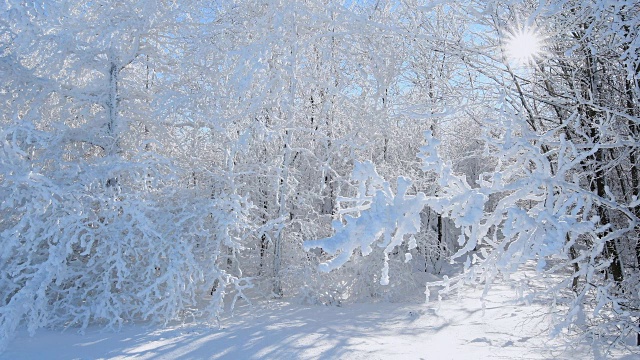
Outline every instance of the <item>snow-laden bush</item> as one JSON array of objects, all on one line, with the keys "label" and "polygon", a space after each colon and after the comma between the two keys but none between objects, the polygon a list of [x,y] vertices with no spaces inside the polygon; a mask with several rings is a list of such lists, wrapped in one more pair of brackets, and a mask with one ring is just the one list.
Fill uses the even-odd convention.
[{"label": "snow-laden bush", "polygon": [[[400,186],[397,196],[385,190],[387,183],[378,178],[371,166],[356,165],[355,178],[374,178],[372,192],[354,207],[359,215],[347,217],[345,223],[335,222],[333,237],[305,242],[306,249],[320,248],[335,256],[318,267],[323,271],[330,271],[346,265],[357,249],[364,255],[372,254],[372,246],[377,244],[386,250],[381,255],[382,283],[387,283],[389,250],[405,241],[410,248],[413,242],[408,235],[418,231],[416,220],[422,208],[427,205],[452,221],[461,231],[459,242],[460,249],[452,256],[452,260],[463,260],[464,273],[427,285],[439,288],[440,296],[467,284],[485,283],[485,293],[497,279],[507,279],[517,271],[533,262],[540,283],[544,284],[544,289],[528,288],[525,283],[518,286],[523,300],[530,301],[537,297],[551,300],[555,334],[567,329],[593,340],[618,342],[637,331],[638,277],[628,275],[623,282],[611,276],[612,254],[608,247],[620,243],[635,224],[635,217],[627,207],[580,187],[578,178],[570,176],[574,166],[589,155],[589,151],[581,151],[561,136],[556,152],[569,155],[558,163],[551,163],[548,156],[540,152],[533,133],[511,120],[518,116],[505,110],[505,116],[493,124],[503,126],[504,134],[495,139],[487,139],[487,151],[499,159],[494,170],[481,174],[477,187],[472,187],[463,175],[454,174],[451,164],[443,161],[438,153],[438,142],[429,131],[425,132],[427,143],[419,154],[425,171],[436,173],[441,187],[437,197],[427,197],[419,192],[416,196],[406,196]],[[617,213],[628,220],[620,228],[613,230],[612,224],[599,224],[599,207]],[[490,197],[498,199],[495,206],[487,206]],[[401,178],[399,183],[408,183],[407,179]],[[486,131],[495,137],[496,131]]]},{"label": "snow-laden bush", "polygon": [[384,266],[385,260],[384,253],[385,249],[376,246],[368,256],[363,256],[357,249],[348,262],[333,271],[325,272],[318,268],[319,264],[330,259],[330,255],[318,249],[307,253],[306,263],[299,259],[286,267],[283,275],[286,284],[290,287],[288,293],[293,294],[301,303],[331,305],[341,305],[353,303],[386,301],[384,302],[406,301],[412,298],[416,300],[423,291],[425,270],[418,269],[415,261],[407,261],[406,254],[415,251],[407,251],[405,246],[400,247],[387,255],[389,283],[385,285],[380,284],[382,275],[380,271]]},{"label": "snow-laden bush", "polygon": [[[337,198],[340,203],[349,203],[348,207],[338,210],[344,220],[335,220],[332,225],[335,232],[333,236],[323,239],[307,241],[304,246],[307,250],[319,248],[331,255],[336,255],[318,266],[320,270],[326,272],[339,268],[347,263],[356,249],[365,257],[373,251],[372,244],[384,249],[383,255],[384,259],[381,274],[379,280],[380,284],[385,285],[389,284],[389,256],[398,251],[397,247],[402,245],[406,236],[420,232],[421,220],[420,214],[425,205],[426,196],[422,193],[415,195],[406,195],[411,183],[407,178],[399,177],[395,195],[389,183],[385,182],[377,173],[372,163],[356,163],[352,176],[359,184],[358,195],[354,198]],[[409,248],[415,248],[415,241]]]},{"label": "snow-laden bush", "polygon": [[[611,192],[605,197],[598,195],[582,178],[594,175],[582,173],[584,161],[600,150],[601,143],[582,148],[567,138],[563,129],[541,135],[535,134],[517,114],[503,106],[502,113],[489,122],[485,134],[486,154],[498,160],[494,168],[480,175],[476,189],[463,177],[453,173],[450,166],[439,159],[436,139],[426,132],[427,144],[419,155],[424,161],[424,170],[436,173],[443,187],[439,198],[428,199],[429,205],[445,216],[451,218],[461,230],[460,249],[452,258],[465,261],[465,273],[440,283],[448,291],[468,283],[484,282],[486,292],[496,279],[506,279],[533,262],[539,281],[545,289],[521,287],[523,299],[529,301],[538,297],[550,301],[554,321],[552,333],[557,334],[568,329],[596,344],[594,349],[599,349],[599,342],[623,344],[627,337],[638,332],[638,279],[633,275],[633,249],[623,250],[638,221],[631,209],[635,205],[617,201]],[[601,214],[616,214],[616,220],[606,221]],[[621,258],[630,264],[622,268],[615,266]],[[496,204],[488,206],[488,198],[497,199]]]},{"label": "snow-laden bush", "polygon": [[41,327],[86,326],[93,322],[116,328],[131,320],[149,320],[163,322],[198,315],[217,316],[222,309],[225,294],[234,288],[241,289],[251,284],[241,278],[241,273],[227,270],[228,254],[240,249],[240,239],[246,229],[246,211],[249,206],[241,196],[223,193],[212,199],[199,197],[173,183],[171,173],[176,171],[166,160],[147,154],[131,160],[100,158],[89,161],[64,161],[58,158],[55,164],[46,156],[52,137],[27,126],[15,126],[0,133],[0,215],[0,270],[0,345],[4,346],[18,326],[25,324],[31,333]]}]

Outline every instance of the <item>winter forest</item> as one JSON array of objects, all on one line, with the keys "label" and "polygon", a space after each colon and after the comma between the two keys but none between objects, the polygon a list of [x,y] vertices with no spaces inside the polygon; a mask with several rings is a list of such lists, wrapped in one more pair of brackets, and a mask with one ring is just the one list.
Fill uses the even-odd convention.
[{"label": "winter forest", "polygon": [[[277,299],[315,306],[342,306],[358,303],[401,302],[418,293],[422,304],[453,296],[467,286],[480,287],[484,297],[497,284],[511,284],[520,301],[547,303],[548,333],[591,345],[595,354],[635,353],[640,329],[640,7],[638,0],[293,0],[289,1],[197,0],[4,0],[0,16],[0,351],[7,348],[18,330],[117,328],[130,323],[215,322],[235,307]],[[533,282],[518,281],[524,271]]]}]

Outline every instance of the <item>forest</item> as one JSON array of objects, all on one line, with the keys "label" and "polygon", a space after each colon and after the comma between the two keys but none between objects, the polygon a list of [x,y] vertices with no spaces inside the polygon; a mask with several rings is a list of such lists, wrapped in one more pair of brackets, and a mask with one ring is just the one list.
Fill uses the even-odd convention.
[{"label": "forest", "polygon": [[[467,286],[482,286],[486,295],[495,284],[513,283],[523,302],[544,301],[553,320],[549,332],[606,348],[628,348],[640,340],[640,3],[636,0],[109,0],[4,0],[0,9],[0,352],[19,330],[82,328],[95,325],[115,330],[130,322],[215,321],[241,303],[283,299],[319,306],[402,301],[417,288],[428,299],[446,297]],[[531,287],[514,280],[525,268],[542,286]]]}]

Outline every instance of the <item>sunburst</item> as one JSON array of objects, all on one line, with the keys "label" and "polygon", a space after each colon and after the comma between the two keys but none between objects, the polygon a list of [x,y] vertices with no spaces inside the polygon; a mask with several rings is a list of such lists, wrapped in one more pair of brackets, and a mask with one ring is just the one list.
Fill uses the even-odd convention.
[{"label": "sunburst", "polygon": [[537,58],[539,58],[542,53],[542,37],[533,29],[528,29],[526,28],[515,32],[507,38],[505,49],[509,61],[519,64],[526,64],[531,62]]}]

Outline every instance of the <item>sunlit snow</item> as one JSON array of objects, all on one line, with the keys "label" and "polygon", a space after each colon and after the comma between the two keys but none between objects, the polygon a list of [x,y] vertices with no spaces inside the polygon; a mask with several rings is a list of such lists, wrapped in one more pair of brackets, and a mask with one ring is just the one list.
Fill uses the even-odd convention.
[{"label": "sunlit snow", "polygon": [[25,331],[21,332],[6,352],[0,355],[0,360],[19,359],[154,359],[401,359],[450,359],[454,360],[477,359],[525,359],[530,360],[553,359],[564,360],[589,358],[589,347],[582,343],[567,348],[561,338],[549,339],[546,330],[550,320],[546,303],[537,302],[527,305],[517,300],[515,290],[509,286],[502,285],[497,287],[481,302],[482,286],[466,288],[456,296],[447,297],[438,303],[435,291],[430,302],[354,304],[342,306],[298,305],[281,301],[265,303],[251,307],[244,303],[238,307],[236,316],[224,315],[220,327],[192,324],[171,326],[165,329],[134,325],[126,326],[118,333],[107,332],[95,327],[89,328],[84,336],[70,330],[64,334],[58,331],[40,330],[32,339]]}]

